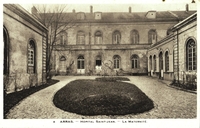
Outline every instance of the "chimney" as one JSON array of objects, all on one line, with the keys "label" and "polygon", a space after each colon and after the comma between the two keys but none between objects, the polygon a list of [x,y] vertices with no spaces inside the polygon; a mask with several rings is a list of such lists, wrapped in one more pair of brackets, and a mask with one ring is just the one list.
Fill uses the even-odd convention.
[{"label": "chimney", "polygon": [[33,16],[38,19],[39,18],[41,18],[39,14],[38,15],[38,11],[34,5],[31,9],[31,12],[32,16]]},{"label": "chimney", "polygon": [[90,6],[90,13],[93,13],[93,6]]},{"label": "chimney", "polygon": [[75,9],[73,9],[72,12],[75,13]]},{"label": "chimney", "polygon": [[131,11],[131,7],[129,7],[129,13],[133,12]]},{"label": "chimney", "polygon": [[31,9],[31,13],[34,15],[38,14],[37,13],[37,10],[35,6],[34,5]]},{"label": "chimney", "polygon": [[189,10],[189,6],[190,5],[186,4],[186,12],[190,11]]}]

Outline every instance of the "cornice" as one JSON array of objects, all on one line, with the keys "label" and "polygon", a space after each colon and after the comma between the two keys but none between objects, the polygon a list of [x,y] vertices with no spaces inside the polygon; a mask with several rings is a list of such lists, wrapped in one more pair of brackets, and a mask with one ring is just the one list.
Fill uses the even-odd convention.
[{"label": "cornice", "polygon": [[[48,31],[48,29],[41,23],[36,19],[28,12],[21,7],[20,5],[12,4],[4,4],[3,6],[10,10],[11,11],[19,16],[24,20],[28,22],[34,26],[35,27],[41,30],[42,31]],[[4,13],[6,13],[5,10]]]}]

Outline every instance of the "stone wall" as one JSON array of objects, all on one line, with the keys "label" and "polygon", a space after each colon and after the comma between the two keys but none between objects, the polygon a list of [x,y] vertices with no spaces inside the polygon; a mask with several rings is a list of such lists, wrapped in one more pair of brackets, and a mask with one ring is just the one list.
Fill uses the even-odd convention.
[{"label": "stone wall", "polygon": [[[178,54],[179,62],[178,60],[179,74],[179,80],[182,80],[183,78],[183,73],[186,73],[190,71],[187,71],[186,64],[186,44],[188,39],[194,39],[194,40],[198,46],[197,41],[197,21],[193,21],[192,23],[188,24],[189,25],[182,27],[180,30],[179,29],[177,34],[178,38],[178,45],[179,47],[178,52],[179,56]],[[194,72],[196,72],[195,70]]]},{"label": "stone wall", "polygon": [[[74,62],[72,68],[73,69],[72,74],[76,74],[77,70],[77,58],[79,54],[84,55],[85,59],[85,67],[86,73],[91,70],[94,71],[95,65],[95,57],[100,54],[102,55],[102,62],[104,61],[113,60],[113,55],[118,55],[121,57],[121,61],[120,68],[125,72],[130,72],[133,74],[147,74],[148,65],[147,64],[147,49],[151,46],[148,42],[148,33],[150,29],[155,29],[157,33],[157,41],[158,41],[165,37],[169,28],[178,22],[137,22],[135,23],[80,23],[73,27],[67,31],[66,30],[68,39],[67,45],[61,47],[62,50],[55,52],[54,57],[55,63],[53,64],[55,69],[52,70],[56,71],[59,75],[64,73],[58,73],[61,65],[59,59],[61,56],[65,56],[67,58],[66,62],[61,62],[68,66],[73,60]],[[121,40],[120,44],[112,44],[112,33],[116,30],[120,31],[121,35]],[[135,69],[131,69],[131,59],[130,59],[133,54],[137,54],[139,57],[139,68]],[[131,31],[135,29],[139,32],[139,44],[132,44],[131,39]],[[77,43],[77,32],[81,30],[85,33],[85,44],[79,45]],[[102,44],[95,44],[95,32],[101,30],[103,39]],[[108,75],[109,74],[113,71],[109,71]],[[58,45],[56,49],[60,48]]]},{"label": "stone wall", "polygon": [[[9,64],[9,74],[5,75],[10,78],[6,78],[8,82],[5,88],[7,92],[8,93],[28,88],[32,86],[35,86],[40,85],[46,82],[46,77],[44,80],[43,65],[43,44],[43,40],[45,40],[45,35],[44,31],[42,31],[37,27],[29,22],[22,17],[24,16],[19,15],[11,10],[9,9],[13,5],[3,6],[4,13],[3,14],[3,24],[8,33],[9,53],[8,52]],[[36,49],[36,73],[32,74],[27,73],[28,44],[30,40],[31,39],[35,41]]]},{"label": "stone wall", "polygon": [[[161,74],[160,68],[159,61],[160,61],[159,58],[159,53],[162,52],[163,54],[163,79],[169,80],[173,80],[173,66],[174,68],[173,59],[173,49],[174,39],[174,35],[170,35],[168,36],[161,41],[160,40],[159,44],[153,47],[148,50],[148,69],[149,75],[151,74],[151,70],[153,70],[153,75],[150,76],[154,77],[158,77],[159,78]],[[170,70],[166,71],[165,54],[168,50],[169,60],[169,69]],[[154,63],[150,64],[150,59],[149,61],[150,56],[152,56],[152,59],[155,54],[156,56],[156,70],[154,70]],[[151,67],[150,66],[150,65],[152,66],[153,64],[153,68]],[[153,62],[153,58],[152,60]]]}]

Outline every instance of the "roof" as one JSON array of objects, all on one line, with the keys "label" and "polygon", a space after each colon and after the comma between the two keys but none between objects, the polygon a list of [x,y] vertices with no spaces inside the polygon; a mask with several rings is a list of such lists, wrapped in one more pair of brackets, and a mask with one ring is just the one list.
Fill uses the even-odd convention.
[{"label": "roof", "polygon": [[[197,12],[194,13],[186,18],[180,22],[174,25],[171,29],[173,31],[175,31],[180,28],[186,24],[188,24],[193,21],[196,20],[197,20]],[[161,44],[175,35],[171,34],[169,35],[166,36],[166,37],[152,45],[151,48],[152,48],[160,44]]]},{"label": "roof", "polygon": [[48,29],[40,22],[31,14],[26,10],[18,4],[4,4],[3,6],[7,8],[18,15],[18,16],[22,17],[22,18],[30,23],[36,27],[46,31],[48,31]]},{"label": "roof", "polygon": [[[62,14],[63,20],[61,21],[65,22],[69,20],[73,20],[75,22],[84,22],[105,23],[113,23],[134,22],[150,22],[173,21],[180,21],[195,13],[197,11],[153,11],[156,12],[156,18],[147,18],[146,16],[148,12],[131,12],[133,13],[126,12],[102,12],[102,18],[100,19],[95,19],[95,12],[93,13],[85,13],[81,12],[73,13],[75,12],[68,13],[64,13]],[[78,14],[80,13],[84,14],[85,18],[83,19],[77,19],[77,14]],[[50,13],[46,15],[51,15]],[[150,10],[149,12],[151,12]]]}]

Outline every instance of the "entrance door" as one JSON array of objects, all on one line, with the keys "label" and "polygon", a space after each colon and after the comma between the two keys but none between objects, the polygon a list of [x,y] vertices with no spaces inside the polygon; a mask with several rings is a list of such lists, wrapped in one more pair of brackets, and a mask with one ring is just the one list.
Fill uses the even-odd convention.
[{"label": "entrance door", "polygon": [[66,73],[66,58],[63,56],[60,57],[59,67],[59,71],[60,75],[65,75]]},{"label": "entrance door", "polygon": [[102,69],[102,65],[101,56],[97,56],[96,59],[96,67],[95,65],[96,74],[100,74],[100,73]]},{"label": "entrance door", "polygon": [[77,60],[77,74],[85,74],[84,61],[84,57],[81,55],[80,55]]}]

